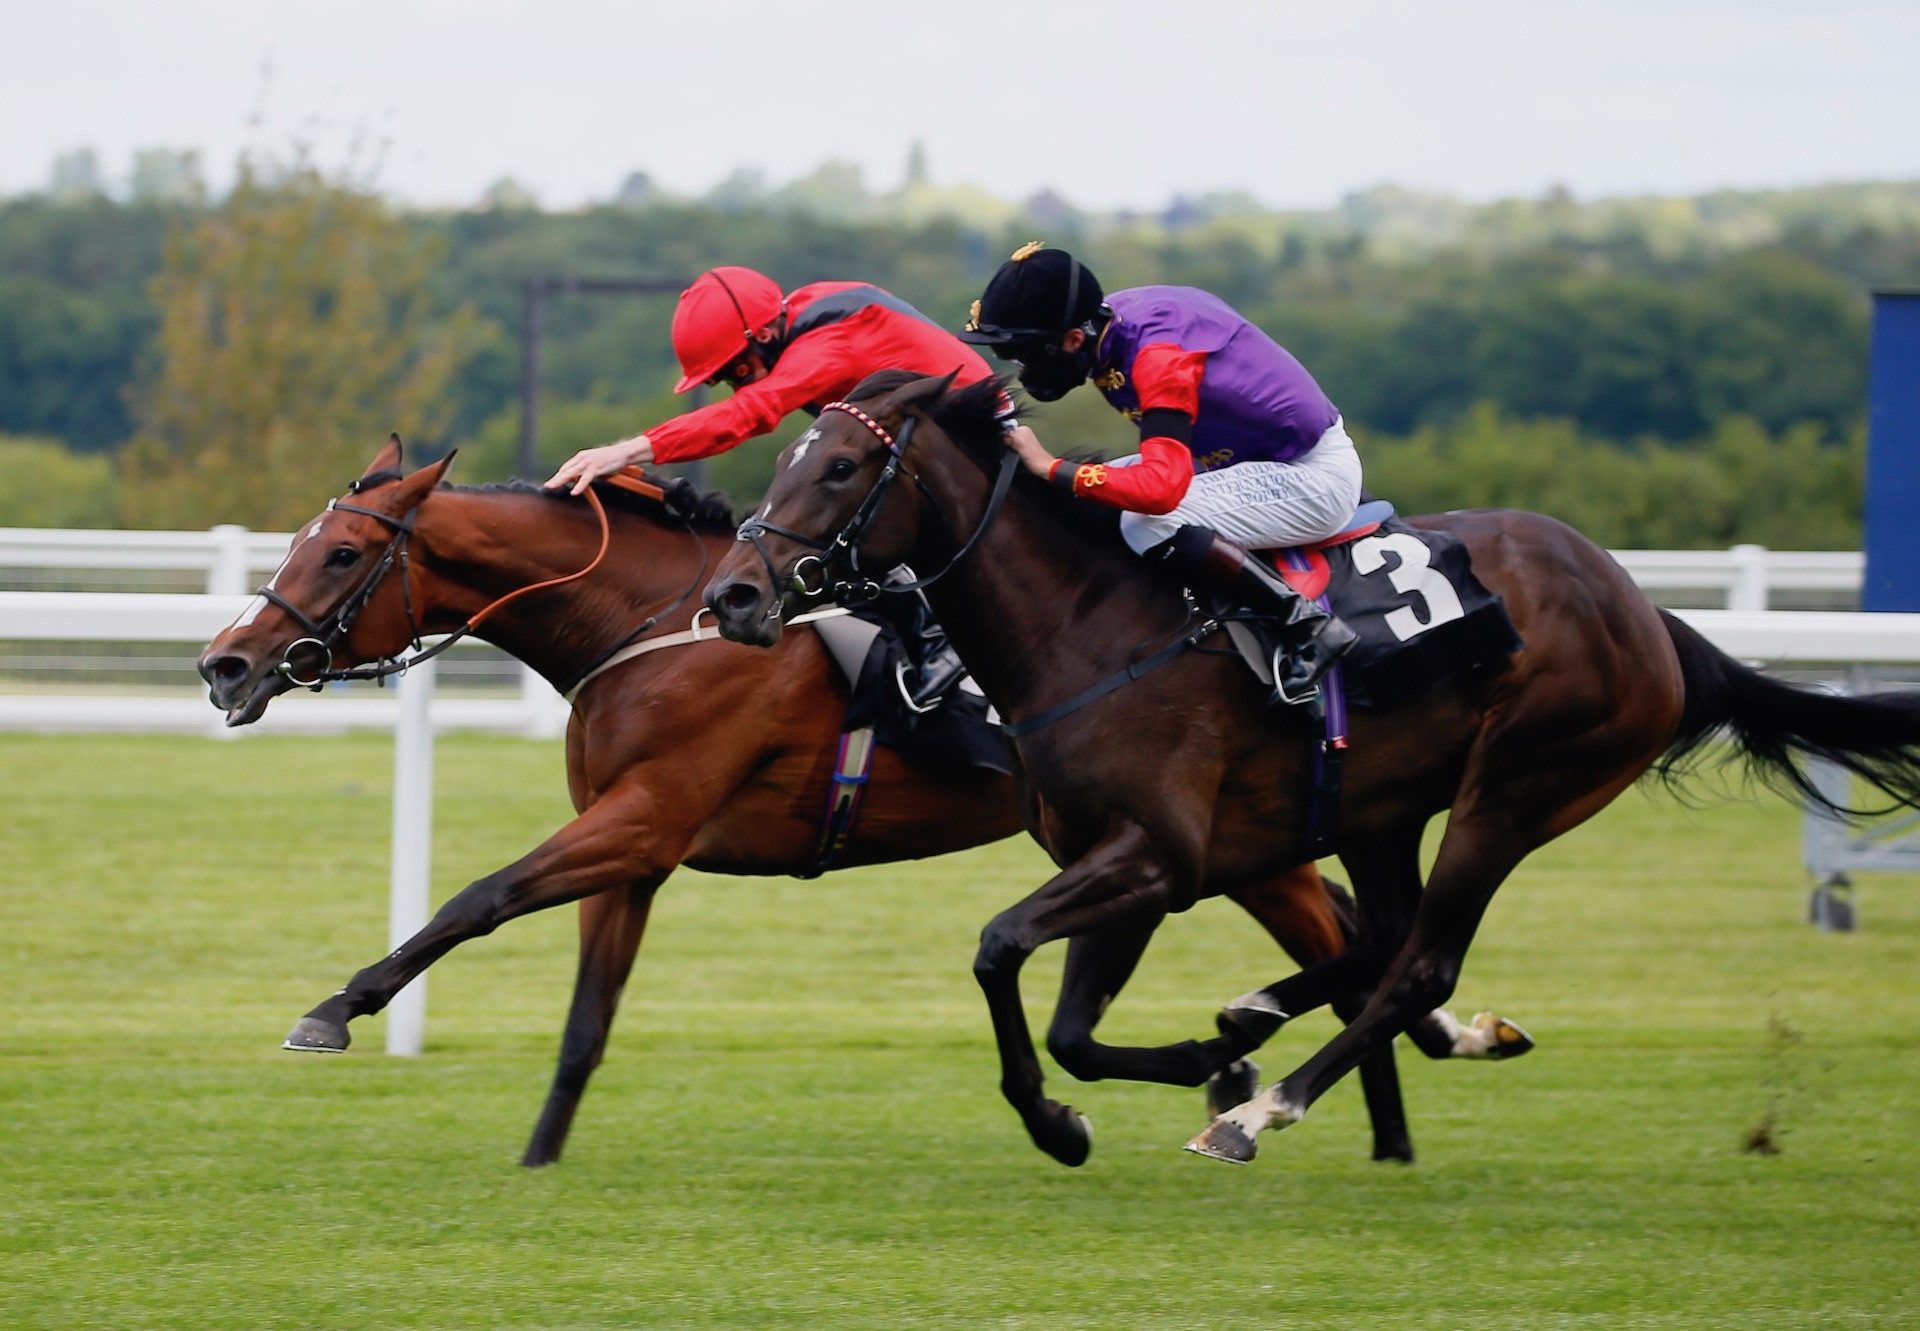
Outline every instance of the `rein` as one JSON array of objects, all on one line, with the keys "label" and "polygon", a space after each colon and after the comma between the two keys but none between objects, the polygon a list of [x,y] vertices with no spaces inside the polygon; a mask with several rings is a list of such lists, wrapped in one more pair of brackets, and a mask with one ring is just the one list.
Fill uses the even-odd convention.
[{"label": "rein", "polygon": [[[905,468],[903,458],[918,419],[910,414],[897,437],[867,412],[845,401],[825,403],[820,411],[839,411],[852,417],[888,447],[888,462],[849,520],[829,542],[768,522],[756,514],[741,525],[735,539],[751,543],[764,565],[772,588],[788,587],[807,600],[828,597],[839,603],[875,601],[882,593],[903,594],[918,592],[943,578],[974,549],[1005,501],[1019,458],[1010,449],[1004,453],[987,505],[973,533],[945,565],[928,577],[886,585],[860,571],[859,544],[898,476],[904,473],[912,480],[944,525],[932,493],[917,474]],[[819,553],[800,556],[783,579],[761,539],[768,534],[780,536]],[[818,585],[809,585],[809,576],[817,577]]]},{"label": "rein", "polygon": [[[268,585],[256,593],[294,618],[308,636],[289,643],[275,672],[295,686],[319,690],[326,682],[388,678],[440,654],[474,632],[494,612],[523,596],[583,578],[599,567],[610,546],[610,524],[602,501],[590,488],[586,494],[600,526],[600,546],[591,561],[578,571],[513,590],[493,600],[434,646],[422,648],[422,636],[414,610],[407,550],[419,504],[398,517],[339,500],[329,502],[328,511],[341,511],[371,517],[388,526],[395,534],[371,571],[323,620],[315,621]],[[403,602],[413,651],[409,656],[382,658],[370,665],[339,669],[329,667],[336,648],[343,641],[377,589],[396,563],[400,566]],[[317,650],[324,665],[303,679],[296,674],[295,652],[309,646]],[[663,497],[663,492],[644,482],[630,481],[624,487]],[[361,478],[349,488],[349,494],[359,494],[370,478]]]}]

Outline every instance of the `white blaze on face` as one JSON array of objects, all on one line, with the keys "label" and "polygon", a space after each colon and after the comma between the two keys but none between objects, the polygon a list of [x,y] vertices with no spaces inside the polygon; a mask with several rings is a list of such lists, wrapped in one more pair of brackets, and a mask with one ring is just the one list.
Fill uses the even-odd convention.
[{"label": "white blaze on face", "polygon": [[[292,559],[294,551],[318,534],[324,521],[323,517],[315,522],[306,532],[298,536],[291,544],[287,555],[266,584],[267,588],[276,589],[278,579]],[[265,596],[255,595],[229,629],[249,627],[269,603]]]},{"label": "white blaze on face", "polygon": [[794,454],[789,464],[789,469],[799,464],[806,455],[812,443],[821,437],[820,427],[816,426],[809,429],[797,442]]}]

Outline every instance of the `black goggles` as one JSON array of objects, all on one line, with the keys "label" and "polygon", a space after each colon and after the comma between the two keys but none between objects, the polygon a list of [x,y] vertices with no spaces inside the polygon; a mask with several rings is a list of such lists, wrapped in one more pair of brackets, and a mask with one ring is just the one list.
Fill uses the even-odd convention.
[{"label": "black goggles", "polygon": [[1062,351],[1058,336],[1022,335],[992,345],[991,349],[998,359],[1023,365],[1057,356]]}]

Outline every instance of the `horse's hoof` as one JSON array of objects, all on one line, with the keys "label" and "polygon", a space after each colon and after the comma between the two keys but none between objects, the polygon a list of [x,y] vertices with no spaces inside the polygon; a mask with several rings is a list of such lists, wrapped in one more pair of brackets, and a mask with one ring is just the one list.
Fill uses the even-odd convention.
[{"label": "horse's hoof", "polygon": [[1206,1084],[1207,1111],[1211,1117],[1216,1117],[1252,1099],[1259,1091],[1259,1067],[1249,1059],[1239,1059],[1213,1075]]},{"label": "horse's hoof", "polygon": [[283,1042],[282,1049],[290,1051],[316,1053],[343,1053],[351,1042],[346,1026],[310,1016],[302,1017]]},{"label": "horse's hoof", "polygon": [[1372,1159],[1377,1162],[1396,1163],[1410,1165],[1414,1162],[1415,1156],[1410,1141],[1403,1140],[1388,1142],[1376,1142],[1373,1149]]},{"label": "horse's hoof", "polygon": [[1518,1057],[1535,1048],[1535,1043],[1525,1031],[1510,1021],[1490,1012],[1482,1012],[1475,1017],[1473,1026],[1484,1033],[1486,1041],[1486,1051],[1482,1057],[1495,1060],[1504,1060]]},{"label": "horse's hoof", "polygon": [[1289,1018],[1263,991],[1255,991],[1229,1002],[1216,1016],[1216,1027],[1222,1035],[1239,1036],[1251,1041],[1256,1048],[1277,1033]]},{"label": "horse's hoof", "polygon": [[1240,1165],[1248,1164],[1254,1159],[1257,1149],[1256,1138],[1226,1118],[1216,1118],[1207,1128],[1186,1143],[1184,1150],[1207,1158]]},{"label": "horse's hoof", "polygon": [[1085,1163],[1091,1152],[1092,1125],[1089,1118],[1068,1106],[1050,1103],[1047,1111],[1037,1123],[1029,1124],[1030,1133],[1036,1145],[1057,1162],[1068,1167],[1077,1167]]}]

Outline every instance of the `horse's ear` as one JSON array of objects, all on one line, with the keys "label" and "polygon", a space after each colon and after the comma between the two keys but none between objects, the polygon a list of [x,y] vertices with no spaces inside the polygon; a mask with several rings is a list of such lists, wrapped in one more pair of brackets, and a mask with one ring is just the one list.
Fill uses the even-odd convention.
[{"label": "horse's ear", "polygon": [[882,413],[903,418],[915,410],[923,410],[939,400],[950,388],[959,371],[955,370],[943,376],[930,376],[914,380],[889,393],[882,403]]},{"label": "horse's ear", "polygon": [[428,493],[440,484],[457,451],[455,448],[437,462],[431,463],[404,477],[397,484],[396,494],[404,507],[410,508],[422,502]]},{"label": "horse's ear", "polygon": [[363,473],[363,478],[382,472],[392,472],[400,470],[403,454],[402,442],[397,433],[390,433],[389,437],[372,462]]}]

